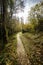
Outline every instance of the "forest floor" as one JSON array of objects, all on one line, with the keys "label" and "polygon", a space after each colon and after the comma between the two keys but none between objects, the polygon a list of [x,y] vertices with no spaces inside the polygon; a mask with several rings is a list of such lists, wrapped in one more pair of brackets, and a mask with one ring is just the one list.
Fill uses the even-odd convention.
[{"label": "forest floor", "polygon": [[43,49],[42,51],[43,47],[43,33],[41,32],[42,33],[35,34],[27,33],[23,33],[21,37],[20,36],[21,39],[26,52],[31,64],[32,65],[43,65]]},{"label": "forest floor", "polygon": [[[36,34],[26,33],[20,33],[22,32],[15,34],[14,35],[9,37],[9,40],[8,44],[6,44],[4,49],[3,50],[1,54],[0,52],[0,65],[1,65],[2,61],[7,63],[5,64],[8,65],[6,64],[10,65],[43,65],[43,49],[42,51],[43,47],[43,33],[38,34],[40,33]],[[6,60],[7,60],[7,61],[6,62]],[[3,64],[2,63],[2,65],[3,65]]]},{"label": "forest floor", "polygon": [[21,65],[30,65],[29,62],[29,60],[25,51],[25,49],[22,42],[20,38],[21,33],[18,33],[17,36],[17,49],[18,61],[20,64]]}]

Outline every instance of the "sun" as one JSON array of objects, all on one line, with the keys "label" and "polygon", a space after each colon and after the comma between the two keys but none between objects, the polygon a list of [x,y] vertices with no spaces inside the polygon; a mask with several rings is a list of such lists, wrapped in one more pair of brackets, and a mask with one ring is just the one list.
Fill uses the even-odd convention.
[{"label": "sun", "polygon": [[[16,17],[19,18],[20,22],[22,18],[23,21],[22,21],[24,24],[28,22],[28,17],[30,10],[30,8],[27,4],[24,9],[24,11],[18,10],[17,14],[16,12]],[[14,13],[13,15],[15,15]]]}]

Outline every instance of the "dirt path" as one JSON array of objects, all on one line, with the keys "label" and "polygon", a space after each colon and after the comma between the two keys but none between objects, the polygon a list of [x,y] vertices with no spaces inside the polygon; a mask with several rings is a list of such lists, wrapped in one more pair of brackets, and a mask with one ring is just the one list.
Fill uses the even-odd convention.
[{"label": "dirt path", "polygon": [[30,65],[29,62],[28,57],[27,59],[27,55],[23,46],[22,42],[20,38],[20,34],[17,34],[17,50],[18,58],[18,62],[22,65]]}]

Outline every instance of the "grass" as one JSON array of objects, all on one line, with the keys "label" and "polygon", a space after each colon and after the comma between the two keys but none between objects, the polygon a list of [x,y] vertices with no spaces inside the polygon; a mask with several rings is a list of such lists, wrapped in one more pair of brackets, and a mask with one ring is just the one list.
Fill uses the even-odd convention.
[{"label": "grass", "polygon": [[0,64],[4,62],[6,63],[4,64],[13,65],[17,65],[17,60],[16,62],[17,55],[16,51],[17,47],[17,43],[16,34],[15,34],[11,36],[10,35],[8,43],[5,45],[5,47],[2,52],[0,56]]},{"label": "grass", "polygon": [[43,49],[42,51],[43,47],[43,33],[39,34],[41,33],[37,34],[33,34],[35,35],[28,33],[24,33],[21,37],[21,39],[23,43],[25,49],[29,59],[30,59],[31,65],[43,65]]}]

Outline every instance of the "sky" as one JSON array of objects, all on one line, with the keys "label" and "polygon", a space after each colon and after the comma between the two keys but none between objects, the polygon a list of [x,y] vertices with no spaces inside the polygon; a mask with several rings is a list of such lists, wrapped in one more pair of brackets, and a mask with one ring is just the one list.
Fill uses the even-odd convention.
[{"label": "sky", "polygon": [[24,9],[24,13],[23,11],[19,11],[16,15],[16,17],[18,17],[20,21],[22,17],[24,23],[27,23],[28,22],[28,18],[29,12],[32,6],[36,5],[34,4],[41,2],[39,1],[43,1],[43,0],[24,0],[24,5],[25,5]]}]

